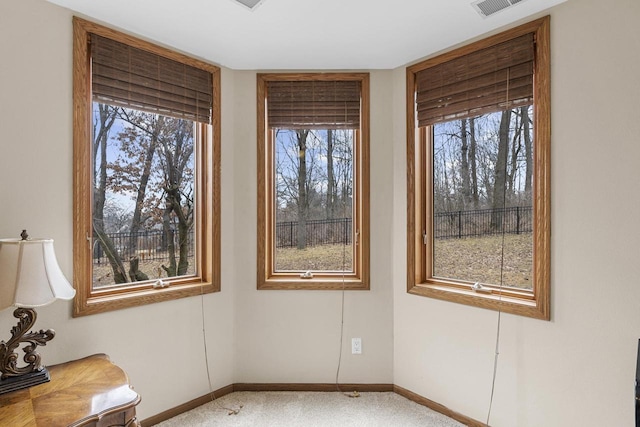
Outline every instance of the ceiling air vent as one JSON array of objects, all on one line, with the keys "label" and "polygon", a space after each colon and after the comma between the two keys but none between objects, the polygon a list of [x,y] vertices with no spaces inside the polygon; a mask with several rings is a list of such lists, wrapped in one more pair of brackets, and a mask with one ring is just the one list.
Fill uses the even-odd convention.
[{"label": "ceiling air vent", "polygon": [[477,12],[483,17],[488,17],[496,13],[512,6],[525,0],[479,0],[472,3],[472,5]]},{"label": "ceiling air vent", "polygon": [[235,0],[235,2],[244,6],[251,10],[255,10],[264,0]]}]

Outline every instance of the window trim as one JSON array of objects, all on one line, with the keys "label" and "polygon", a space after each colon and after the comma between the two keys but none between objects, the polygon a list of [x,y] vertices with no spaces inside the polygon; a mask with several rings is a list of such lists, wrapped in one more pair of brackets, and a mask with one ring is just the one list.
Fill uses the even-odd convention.
[{"label": "window trim", "polygon": [[[550,109],[550,60],[549,15],[539,19],[434,57],[408,67],[406,76],[407,92],[407,243],[407,293],[535,318],[550,320],[550,171],[551,114]],[[533,204],[534,208],[533,241],[533,291],[522,291],[485,285],[489,293],[474,292],[470,284],[429,277],[427,264],[432,255],[421,234],[422,229],[427,229],[427,218],[433,218],[431,203],[425,196],[432,187],[427,161],[432,145],[427,128],[417,128],[416,108],[415,104],[416,74],[421,70],[528,33],[535,33],[536,55],[534,75],[534,139]],[[428,141],[423,147],[420,141]]]},{"label": "window trim", "polygon": [[[257,289],[262,290],[369,290],[369,73],[258,73],[257,79]],[[331,272],[314,272],[314,277],[309,279],[300,279],[300,272],[275,272],[273,266],[273,203],[268,202],[274,198],[273,171],[273,153],[272,132],[267,126],[266,112],[267,90],[267,81],[282,81],[341,80],[357,80],[361,82],[360,128],[355,132],[354,149],[354,190],[354,225],[353,230],[360,229],[357,240],[359,250],[354,251],[353,264],[354,269],[353,273]]]},{"label": "window trim", "polygon": [[[220,121],[220,68],[106,27],[75,17],[73,17],[74,51],[73,91],[74,121],[73,135],[74,147],[74,188],[73,192],[74,208],[74,284],[77,294],[74,300],[73,316],[75,317],[220,291],[220,142],[221,138]],[[199,193],[196,227],[199,257],[198,262],[199,275],[172,280],[170,287],[154,289],[151,282],[143,282],[130,286],[104,290],[93,290],[92,275],[92,252],[88,240],[92,234],[92,166],[91,147],[87,142],[91,140],[92,106],[90,61],[88,43],[90,32],[211,72],[213,81],[213,100],[212,125],[196,123],[196,134],[200,134],[202,143],[197,145],[199,164],[203,172],[196,177]]]}]

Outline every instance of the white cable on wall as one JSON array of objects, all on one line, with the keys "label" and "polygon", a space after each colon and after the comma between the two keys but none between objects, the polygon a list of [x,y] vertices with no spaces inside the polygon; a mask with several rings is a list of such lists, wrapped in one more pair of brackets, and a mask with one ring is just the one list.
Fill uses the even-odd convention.
[{"label": "white cable on wall", "polygon": [[201,287],[201,308],[202,330],[203,343],[205,362],[208,384],[209,390],[209,394],[211,401],[215,405],[215,409],[227,411],[228,415],[237,415],[243,407],[242,403],[238,408],[231,408],[225,407],[220,405],[217,399],[213,390],[211,376],[210,372],[208,352],[207,348],[206,329],[204,303],[204,290],[202,285]]},{"label": "white cable on wall", "polygon": [[[339,355],[336,373],[335,380],[336,387],[338,391],[348,397],[354,398],[359,397],[359,393],[356,391],[350,392],[352,393],[347,393],[341,390],[339,384],[339,375],[341,367],[341,362],[343,349],[344,327],[345,296],[345,280],[346,258],[346,241],[343,245],[342,262],[342,278],[341,301],[341,313],[339,347]],[[356,242],[352,240],[352,246],[356,244]]]}]

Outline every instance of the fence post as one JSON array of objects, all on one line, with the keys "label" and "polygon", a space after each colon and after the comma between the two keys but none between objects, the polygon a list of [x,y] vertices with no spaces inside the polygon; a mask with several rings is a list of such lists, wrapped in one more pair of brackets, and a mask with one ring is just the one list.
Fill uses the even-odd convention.
[{"label": "fence post", "polygon": [[462,211],[460,209],[458,212],[458,238],[461,239],[462,235],[462,226],[461,215]]},{"label": "fence post", "polygon": [[345,245],[348,243],[347,240],[347,220],[345,217],[343,220],[343,245]]},{"label": "fence post", "polygon": [[519,235],[520,233],[520,208],[518,205],[516,208],[516,223],[517,221],[516,228],[516,234]]},{"label": "fence post", "polygon": [[289,226],[290,231],[289,236],[290,234],[289,240],[289,244],[286,246],[293,246],[293,221],[290,221],[290,228]]}]

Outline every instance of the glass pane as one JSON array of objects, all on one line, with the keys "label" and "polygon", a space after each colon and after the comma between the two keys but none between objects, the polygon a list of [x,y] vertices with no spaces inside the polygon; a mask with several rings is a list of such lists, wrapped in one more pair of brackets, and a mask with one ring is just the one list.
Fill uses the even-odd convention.
[{"label": "glass pane", "polygon": [[275,195],[275,271],[353,271],[352,256],[353,226],[353,152],[354,130],[302,130],[276,129],[275,134],[275,165],[274,169]]},{"label": "glass pane", "polygon": [[195,189],[194,122],[97,103],[93,103],[93,289],[148,280],[166,279],[194,274],[196,270],[194,222],[195,214]]},{"label": "glass pane", "polygon": [[433,125],[433,204],[434,209],[433,228],[433,277],[532,289],[533,244],[532,227],[532,189],[533,163],[532,107],[531,106]]}]

